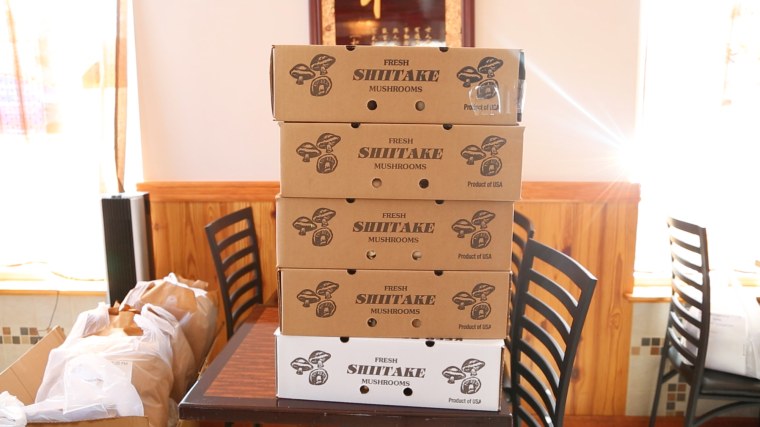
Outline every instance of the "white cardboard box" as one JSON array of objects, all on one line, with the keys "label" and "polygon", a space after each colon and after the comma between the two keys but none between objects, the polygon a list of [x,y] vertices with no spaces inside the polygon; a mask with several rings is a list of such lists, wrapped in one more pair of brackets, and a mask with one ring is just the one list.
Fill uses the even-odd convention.
[{"label": "white cardboard box", "polygon": [[432,340],[418,339],[314,337],[282,335],[279,330],[275,331],[277,370],[277,396],[282,398],[372,404],[491,411],[500,410],[503,340]]}]

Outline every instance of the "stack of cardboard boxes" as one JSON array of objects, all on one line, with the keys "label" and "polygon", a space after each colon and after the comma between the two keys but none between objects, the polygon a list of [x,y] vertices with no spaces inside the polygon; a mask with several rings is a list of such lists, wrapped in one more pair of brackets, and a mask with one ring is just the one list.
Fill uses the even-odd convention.
[{"label": "stack of cardboard boxes", "polygon": [[503,344],[507,329],[513,206],[520,196],[524,128],[518,125],[522,98],[522,51],[499,49],[353,46],[275,46],[272,51],[272,98],[274,118],[280,122],[281,148],[281,193],[277,201],[277,260],[279,272],[280,329],[277,334],[277,388],[279,397],[349,402],[482,410],[499,410]]}]

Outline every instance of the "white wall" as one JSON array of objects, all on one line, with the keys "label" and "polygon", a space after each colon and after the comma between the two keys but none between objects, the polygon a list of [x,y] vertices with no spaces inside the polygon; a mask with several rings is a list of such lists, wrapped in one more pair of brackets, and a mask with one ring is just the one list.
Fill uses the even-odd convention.
[{"label": "white wall", "polygon": [[569,2],[558,0],[476,0],[475,33],[476,44],[482,46],[524,48],[526,57],[526,103],[523,123],[526,127],[523,179],[529,181],[602,181],[626,179],[623,165],[625,145],[633,141],[636,118],[639,38],[639,1],[582,0]]},{"label": "white wall", "polygon": [[305,44],[309,43],[308,0],[296,0],[266,2],[246,0],[134,0],[135,31],[144,175],[145,181],[212,181],[279,180],[279,129],[271,115],[269,88],[269,59],[272,44]]},{"label": "white wall", "polygon": [[[145,181],[279,180],[278,128],[271,118],[268,73],[269,50],[272,44],[308,44],[308,0],[265,2],[242,0],[135,0],[134,8]],[[605,0],[581,0],[567,3],[560,0],[476,0],[475,37],[478,47],[524,48],[526,52],[528,80],[525,117],[526,137],[523,179],[527,180],[606,181],[626,178],[621,162],[626,143],[633,140],[637,100],[639,1],[610,2]]]}]

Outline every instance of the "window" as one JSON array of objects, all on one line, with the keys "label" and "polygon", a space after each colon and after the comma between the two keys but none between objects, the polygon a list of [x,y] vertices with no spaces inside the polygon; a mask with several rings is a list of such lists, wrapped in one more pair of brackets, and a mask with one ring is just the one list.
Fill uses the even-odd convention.
[{"label": "window", "polygon": [[642,186],[642,200],[640,205],[636,261],[636,271],[669,278],[670,261],[665,221],[667,215],[704,225],[708,231],[711,267],[715,270],[742,272],[757,272],[756,260],[760,259],[760,108],[760,5],[757,1],[707,2],[644,0],[642,4],[642,32],[645,36],[644,95],[637,158],[638,180]]},{"label": "window", "polygon": [[116,88],[116,53],[118,1],[80,0],[62,2],[54,0],[8,0],[0,4],[0,19],[9,24],[0,26],[0,194],[2,198],[0,213],[0,268],[0,274],[10,266],[38,264],[64,277],[103,280],[105,269],[100,201],[101,194],[117,191],[114,151],[114,119]]}]

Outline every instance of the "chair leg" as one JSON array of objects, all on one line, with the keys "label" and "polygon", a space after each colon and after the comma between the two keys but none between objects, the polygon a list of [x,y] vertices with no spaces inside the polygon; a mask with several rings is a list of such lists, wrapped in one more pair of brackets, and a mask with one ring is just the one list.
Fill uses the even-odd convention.
[{"label": "chair leg", "polygon": [[664,376],[665,368],[668,362],[666,354],[667,354],[667,343],[660,349],[661,352],[660,361],[655,391],[649,423],[649,427],[653,427],[655,426],[659,403],[659,399],[664,382]]},{"label": "chair leg", "polygon": [[684,427],[690,427],[694,426],[694,422],[696,413],[698,397],[698,392],[694,387],[690,387],[686,410],[685,414]]}]

